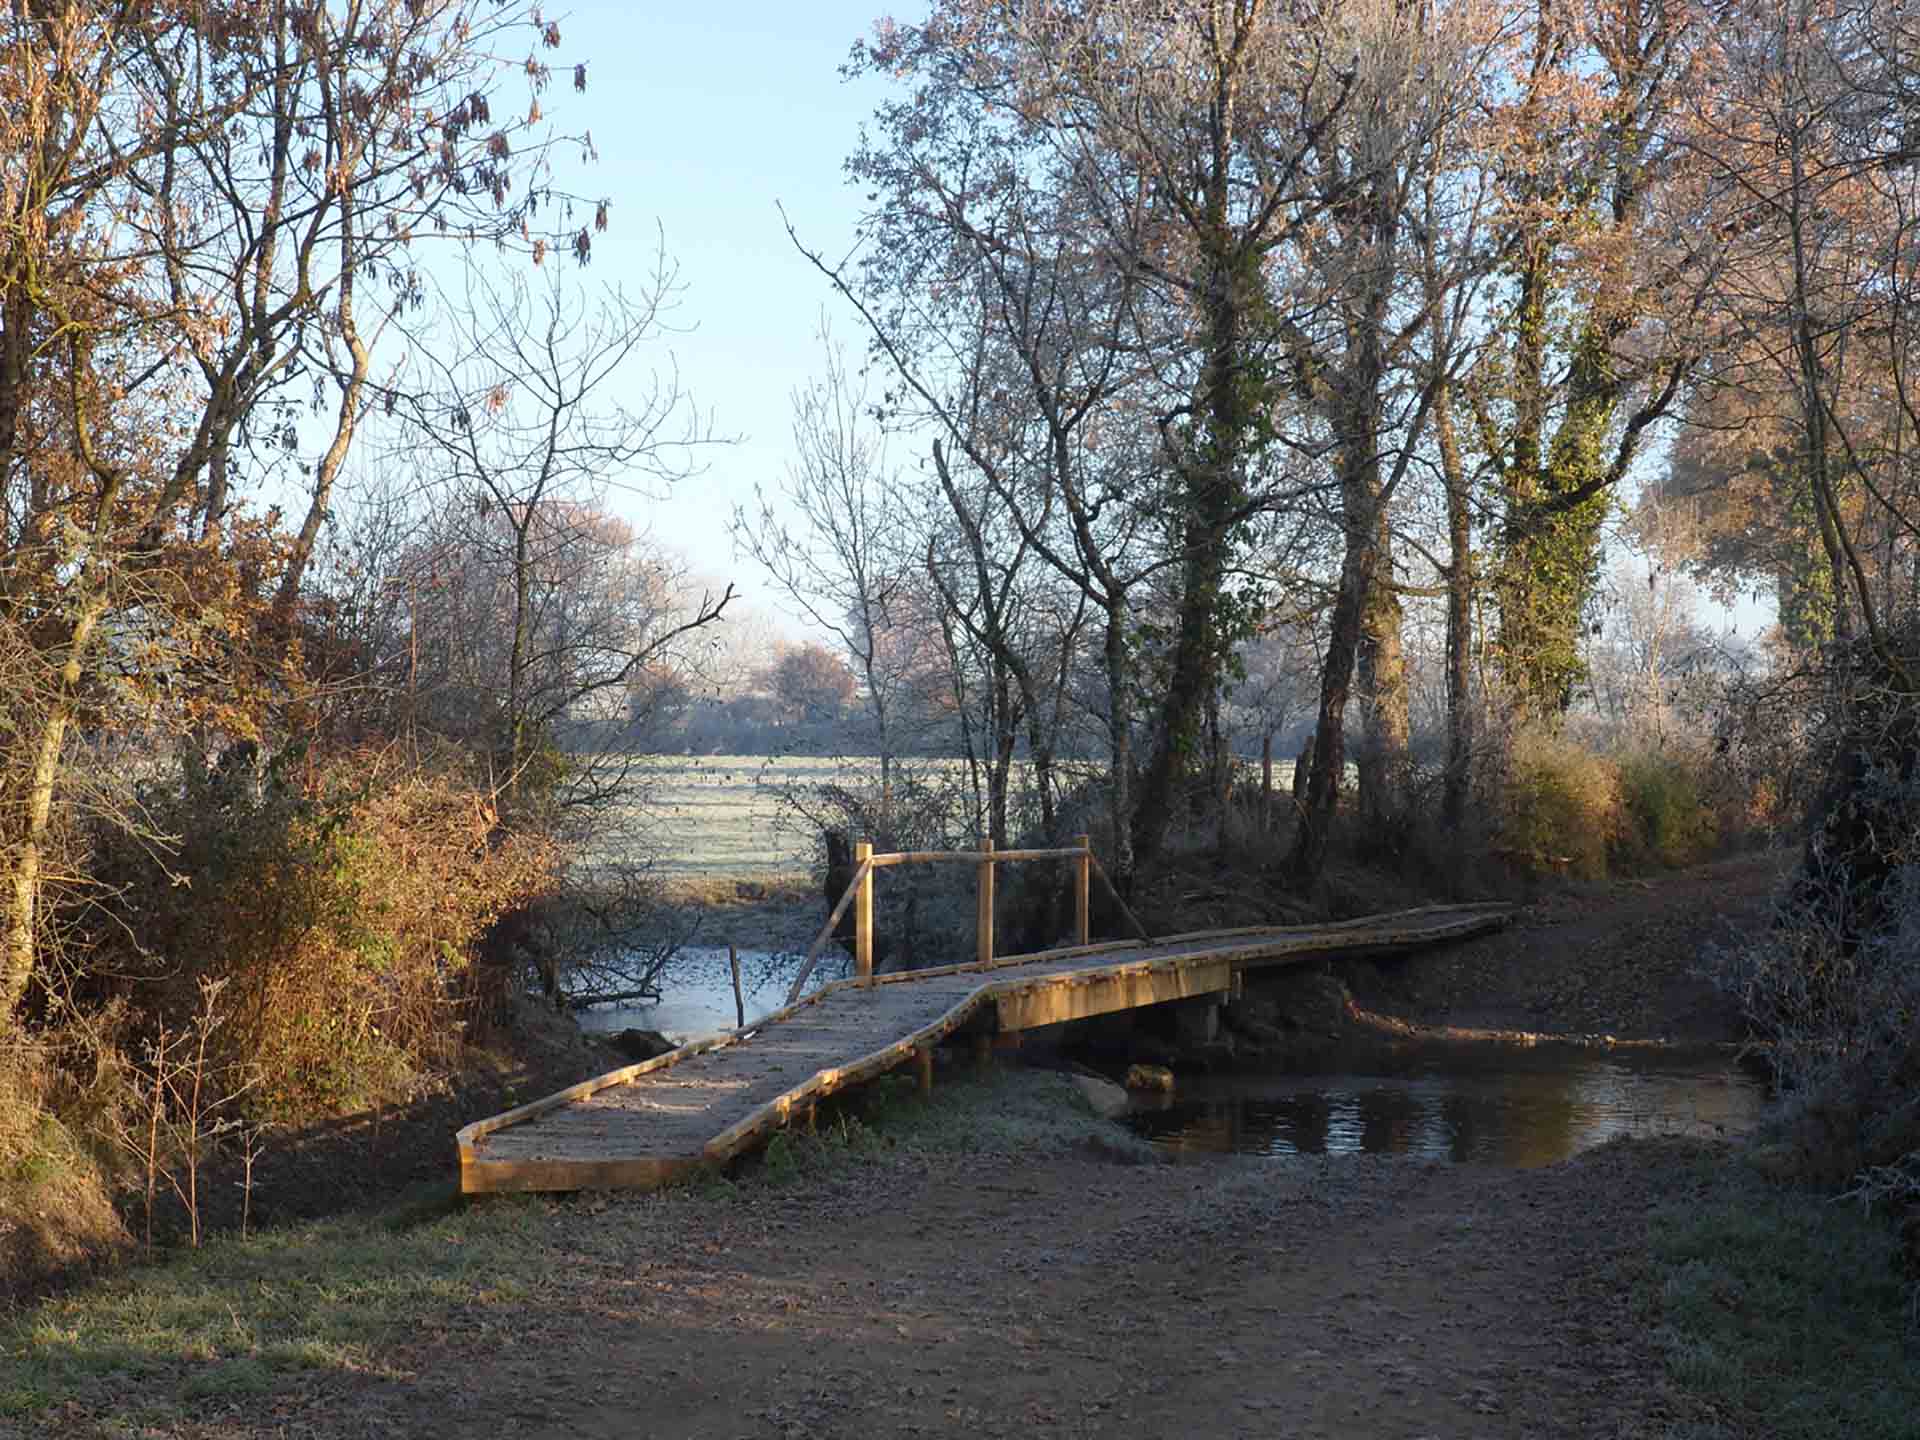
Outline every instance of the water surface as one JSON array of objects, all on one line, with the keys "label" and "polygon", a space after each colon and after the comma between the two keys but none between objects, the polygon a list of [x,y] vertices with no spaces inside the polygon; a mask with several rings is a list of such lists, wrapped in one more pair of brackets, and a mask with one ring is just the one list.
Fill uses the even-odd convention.
[{"label": "water surface", "polygon": [[1164,1149],[1267,1155],[1374,1153],[1523,1167],[1551,1164],[1616,1137],[1738,1135],[1753,1127],[1766,1100],[1762,1083],[1725,1053],[1693,1050],[1592,1050],[1570,1046],[1511,1047],[1411,1047],[1332,1067],[1321,1073],[1182,1077],[1173,1096],[1136,1096],[1126,1123]]},{"label": "water surface", "polygon": [[[679,1042],[735,1027],[736,1019],[728,956],[725,947],[688,947],[674,956],[661,983],[662,997],[658,1002],[590,1007],[577,1015],[583,1031],[610,1032],[631,1028],[654,1029]],[[787,994],[803,956],[794,952],[741,951],[740,956],[746,1019],[750,1022],[785,1005]],[[828,947],[819,957],[808,983],[808,989],[849,974],[852,960],[836,947]]]}]

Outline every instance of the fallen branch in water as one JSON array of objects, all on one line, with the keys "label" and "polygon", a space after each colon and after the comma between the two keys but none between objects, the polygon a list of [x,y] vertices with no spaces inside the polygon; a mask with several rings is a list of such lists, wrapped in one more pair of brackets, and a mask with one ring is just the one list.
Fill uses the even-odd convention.
[{"label": "fallen branch in water", "polygon": [[637,1000],[649,1003],[657,1003],[661,997],[661,992],[653,988],[642,988],[633,990],[585,994],[567,994],[565,998],[570,1009],[582,1010],[598,1004],[614,1004]]}]

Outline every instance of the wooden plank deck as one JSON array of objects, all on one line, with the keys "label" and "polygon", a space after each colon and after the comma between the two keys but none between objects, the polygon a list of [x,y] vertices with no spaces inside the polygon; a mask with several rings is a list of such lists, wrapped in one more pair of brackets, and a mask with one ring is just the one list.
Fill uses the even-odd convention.
[{"label": "wooden plank deck", "polygon": [[1011,1031],[1229,990],[1238,971],[1335,953],[1403,950],[1469,937],[1507,924],[1513,909],[1501,904],[1432,907],[1324,925],[1223,931],[1087,946],[963,965],[839,981],[740,1029],[697,1040],[658,1058],[619,1069],[461,1129],[457,1134],[463,1192],[654,1187],[700,1166],[717,1166],[745,1151],[818,1099],[898,1066],[965,1025]]}]

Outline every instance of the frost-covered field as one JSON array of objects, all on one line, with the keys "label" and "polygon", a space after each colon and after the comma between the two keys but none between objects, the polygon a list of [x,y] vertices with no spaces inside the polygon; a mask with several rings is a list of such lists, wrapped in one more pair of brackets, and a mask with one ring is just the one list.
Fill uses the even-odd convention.
[{"label": "frost-covered field", "polygon": [[863,762],[810,757],[784,758],[750,756],[664,757],[648,760],[652,836],[659,870],[665,874],[739,875],[806,871],[814,862],[810,838],[779,799],[781,787],[829,782],[841,770],[857,770]]},{"label": "frost-covered field", "polygon": [[[634,816],[634,834],[622,834],[618,825],[608,827],[606,843],[631,857],[636,847],[653,856],[657,872],[664,876],[740,877],[805,873],[818,862],[816,833],[781,799],[783,793],[838,780],[853,786],[877,782],[878,760],[862,757],[658,756],[636,762],[649,794],[646,803]],[[956,783],[963,780],[963,761],[916,758],[900,762],[907,773],[949,768]],[[1287,795],[1291,785],[1292,762],[1280,762],[1273,767],[1276,794]]]},{"label": "frost-covered field", "polygon": [[[878,762],[859,758],[727,756],[657,756],[638,761],[633,777],[645,787],[646,800],[629,819],[634,822],[631,830],[609,823],[604,843],[632,858],[636,849],[652,855],[657,872],[666,876],[728,877],[806,873],[816,862],[814,835],[781,799],[782,792],[840,779],[856,785]],[[914,761],[915,766],[948,762]]]}]

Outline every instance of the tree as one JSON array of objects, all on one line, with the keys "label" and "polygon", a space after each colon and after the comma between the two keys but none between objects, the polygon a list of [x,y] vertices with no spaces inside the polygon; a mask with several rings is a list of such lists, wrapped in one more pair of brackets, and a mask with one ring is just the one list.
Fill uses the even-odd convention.
[{"label": "tree", "polygon": [[782,718],[789,723],[833,727],[840,723],[857,693],[856,680],[843,660],[827,647],[812,641],[784,648],[760,680],[764,688],[776,701]]},{"label": "tree", "polygon": [[[1075,272],[1075,289],[1126,303],[1084,312],[1091,323],[1047,355],[1032,354],[1034,386],[1043,391],[1064,356],[1077,369],[1112,378],[1116,362],[1133,383],[1132,411],[1153,445],[1151,466],[1134,468],[1163,519],[1170,571],[1165,692],[1152,710],[1152,748],[1131,822],[1132,849],[1148,859],[1164,841],[1180,778],[1192,762],[1226,656],[1257,608],[1235,576],[1256,516],[1273,503],[1263,462],[1274,437],[1271,404],[1281,387],[1272,358],[1277,338],[1266,270],[1282,247],[1340,201],[1346,188],[1311,184],[1303,162],[1351,97],[1352,69],[1292,7],[1252,0],[1226,5],[1169,7],[1144,0],[1014,9],[967,0],[947,0],[924,26],[885,28],[858,65],[914,77],[917,95],[883,113],[883,139],[854,159],[853,173],[878,185],[896,229],[930,231],[916,251],[947,256],[993,282],[981,298],[1029,337],[1040,331],[1024,304],[1062,293],[1059,269]],[[985,451],[956,407],[940,406],[925,374],[914,387],[978,464]],[[866,311],[891,349],[911,362],[898,311],[875,301]],[[1051,408],[1075,429],[1087,413],[1085,390],[1051,396]],[[871,280],[944,283],[938,271],[892,276],[870,269]]]},{"label": "tree", "polygon": [[[535,246],[558,238],[534,212],[567,220],[563,202],[540,187],[543,142],[521,148],[539,107],[520,120],[492,88],[508,68],[522,72],[536,97],[549,78],[539,50],[559,44],[559,31],[522,6],[370,0],[345,5],[269,6],[221,0],[181,8],[76,0],[56,6],[9,6],[0,23],[0,642],[8,661],[7,740],[0,762],[0,885],[6,900],[0,961],[0,1032],[9,1028],[35,972],[48,851],[69,785],[62,763],[77,726],[101,736],[132,725],[250,730],[283,682],[259,610],[271,598],[287,620],[357,422],[369,362],[361,282],[384,285],[389,306],[407,305],[419,289],[412,253],[437,233]],[[309,467],[309,513],[291,532],[244,510],[246,488],[297,462],[294,407],[305,390],[335,397],[328,441]],[[496,56],[524,41],[526,62],[507,67]]]},{"label": "tree", "polygon": [[852,662],[872,726],[872,739],[880,764],[880,825],[889,825],[894,769],[908,741],[902,731],[915,683],[927,659],[917,644],[900,642],[914,633],[909,621],[911,565],[883,437],[871,421],[864,380],[848,372],[844,357],[823,330],[824,374],[793,396],[795,454],[776,498],[757,490],[754,510],[735,508],[731,529],[738,547],[760,564],[814,628],[836,639]]},{"label": "tree", "polygon": [[1470,5],[1434,14],[1395,5],[1360,5],[1327,22],[1323,43],[1356,55],[1346,107],[1331,118],[1302,163],[1307,175],[1342,198],[1295,246],[1304,280],[1275,302],[1286,307],[1280,326],[1291,385],[1323,427],[1337,488],[1341,562],[1333,594],[1311,759],[1290,869],[1304,883],[1320,874],[1346,766],[1345,713],[1357,688],[1364,737],[1357,756],[1362,810],[1375,825],[1387,819],[1408,767],[1411,726],[1400,595],[1395,576],[1394,509],[1460,356],[1462,317],[1487,262],[1478,243],[1471,123],[1511,38],[1498,10]]},{"label": "tree", "polygon": [[1698,359],[1690,324],[1713,253],[1682,206],[1676,172],[1685,156],[1675,116],[1702,79],[1701,25],[1696,6],[1586,0],[1575,7],[1537,4],[1528,20],[1523,59],[1501,114],[1506,140],[1493,163],[1504,206],[1506,277],[1500,345],[1458,390],[1473,411],[1475,440],[1495,475],[1504,512],[1494,573],[1501,664],[1511,697],[1527,713],[1549,720],[1566,710],[1581,675],[1580,646],[1610,497],[1641,452],[1650,428],[1671,411]]},{"label": "tree", "polygon": [[[1068,598],[1038,581],[1035,551],[1016,517],[996,514],[994,486],[982,477],[958,475],[940,441],[933,441],[930,454],[945,508],[933,507],[927,550],[927,573],[937,593],[962,724],[963,746],[971,769],[979,770],[972,722],[979,713],[988,739],[983,834],[1003,848],[1010,842],[1009,807],[1012,761],[1022,737],[1027,741],[1044,839],[1056,838],[1055,761],[1066,720],[1066,700],[1086,619],[1087,599],[1084,587]],[[977,694],[983,703],[968,705],[969,694]]]},{"label": "tree", "polygon": [[1798,3],[1743,11],[1744,23],[1723,32],[1717,56],[1726,83],[1695,109],[1691,136],[1700,172],[1696,203],[1722,238],[1726,256],[1714,279],[1717,354],[1693,411],[1703,430],[1728,414],[1758,418],[1745,454],[1702,438],[1681,461],[1742,471],[1740,490],[1770,489],[1767,529],[1798,530],[1815,540],[1826,574],[1788,573],[1783,619],[1808,642],[1827,630],[1844,642],[1863,636],[1888,674],[1905,673],[1890,617],[1913,599],[1916,480],[1911,454],[1920,411],[1913,385],[1914,232],[1920,204],[1913,188],[1920,151],[1911,129],[1910,19],[1899,6],[1872,3],[1839,8]]},{"label": "tree", "polygon": [[[715,442],[711,428],[670,378],[629,390],[639,398],[622,404],[609,394],[632,383],[627,364],[660,335],[663,311],[674,295],[673,275],[663,260],[639,298],[608,290],[592,308],[553,272],[538,296],[519,275],[498,284],[471,270],[459,316],[461,346],[449,357],[426,356],[421,384],[389,392],[425,487],[441,500],[432,524],[401,572],[419,607],[413,623],[455,685],[452,724],[479,713],[490,726],[509,814],[547,804],[603,810],[628,789],[624,713],[641,678],[685,660],[699,632],[723,619],[733,587],[686,602],[665,558],[643,553],[631,528],[604,510],[605,487],[667,483],[686,474],[700,448]],[[535,786],[564,733],[582,740],[589,759]]]}]

